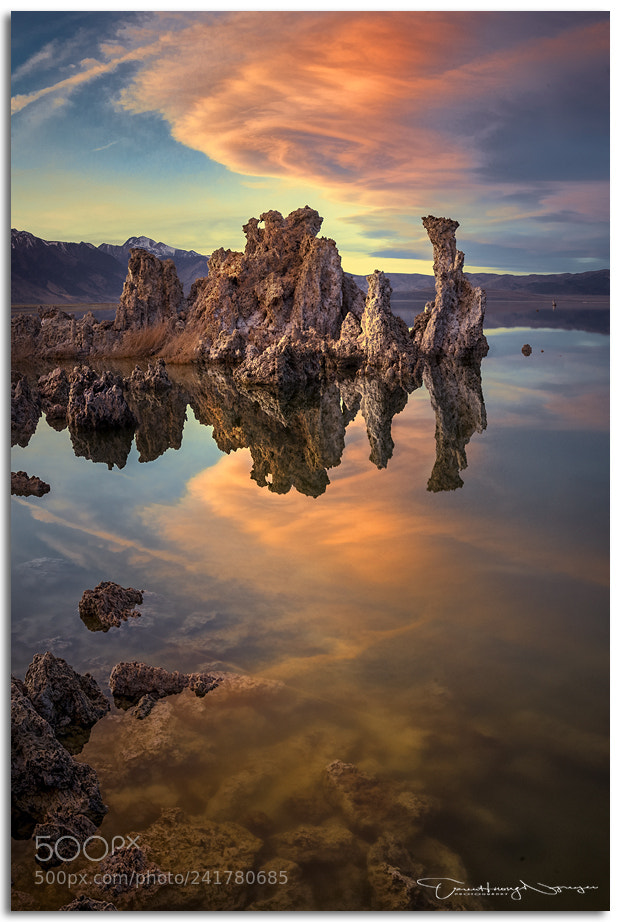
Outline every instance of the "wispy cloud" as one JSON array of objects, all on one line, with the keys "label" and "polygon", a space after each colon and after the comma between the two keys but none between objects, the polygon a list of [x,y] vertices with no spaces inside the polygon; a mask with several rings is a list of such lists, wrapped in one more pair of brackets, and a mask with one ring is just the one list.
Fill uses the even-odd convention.
[{"label": "wispy cloud", "polygon": [[159,41],[151,45],[131,50],[115,57],[108,61],[100,62],[93,59],[86,59],[81,62],[83,69],[79,72],[45,87],[39,89],[27,94],[19,94],[12,97],[11,102],[11,115],[18,113],[30,105],[47,96],[54,95],[64,100],[76,89],[102,76],[113,72],[122,64],[144,60],[156,54],[159,50]]},{"label": "wispy cloud", "polygon": [[12,80],[16,81],[37,71],[42,68],[49,67],[55,60],[58,54],[58,41],[52,41],[47,44],[16,69],[12,74]]},{"label": "wispy cloud", "polygon": [[120,139],[113,141],[101,147],[94,148],[91,152],[96,152],[105,150],[119,143],[120,143]]}]

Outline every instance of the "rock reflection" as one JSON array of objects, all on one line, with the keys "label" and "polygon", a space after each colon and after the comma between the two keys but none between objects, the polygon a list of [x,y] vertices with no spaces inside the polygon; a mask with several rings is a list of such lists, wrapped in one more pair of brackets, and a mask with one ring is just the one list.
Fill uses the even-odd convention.
[{"label": "rock reflection", "polygon": [[467,467],[465,448],[474,432],[480,433],[486,428],[487,422],[481,380],[480,363],[464,364],[446,359],[438,364],[429,363],[424,368],[423,379],[429,393],[436,418],[436,461],[426,488],[431,492],[450,491],[464,486],[459,471]]},{"label": "rock reflection", "polygon": [[[392,422],[406,406],[410,395],[425,383],[436,418],[436,462],[427,485],[430,492],[454,490],[464,485],[459,473],[467,466],[465,447],[473,434],[486,429],[486,414],[482,391],[480,362],[465,363],[445,357],[441,361],[424,360],[405,378],[355,376],[298,391],[243,385],[230,374],[186,370],[172,380],[162,360],[144,372],[137,368],[127,377],[105,373],[99,378],[84,366],[67,375],[60,369],[31,382],[21,375],[13,388],[12,415],[12,442],[26,446],[43,411],[48,424],[59,430],[67,426],[75,455],[122,469],[127,462],[134,439],[141,463],[155,460],[170,448],[180,449],[188,405],[201,425],[212,427],[214,441],[223,453],[248,448],[253,462],[250,478],[259,486],[278,494],[287,494],[293,486],[299,493],[318,498],[331,482],[328,472],[339,465],[345,448],[346,427],[361,413],[366,425],[371,461],[378,469],[386,468],[393,454]],[[72,398],[78,379],[87,378],[100,407],[127,407],[121,426],[103,416],[85,426],[72,412]]]}]

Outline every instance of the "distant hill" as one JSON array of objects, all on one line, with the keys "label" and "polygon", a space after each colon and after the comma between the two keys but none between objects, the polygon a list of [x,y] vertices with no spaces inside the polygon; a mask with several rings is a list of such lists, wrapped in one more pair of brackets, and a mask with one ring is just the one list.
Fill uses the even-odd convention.
[{"label": "distant hill", "polygon": [[25,231],[11,230],[11,301],[15,304],[105,303],[118,301],[125,281],[130,250],[135,247],[146,249],[162,259],[172,258],[186,293],[195,279],[208,274],[208,258],[193,251],[181,250],[145,237],[131,237],[122,245],[102,244],[98,247],[86,242],[76,243],[43,240]]},{"label": "distant hill", "polygon": [[[44,240],[27,232],[13,229],[11,233],[11,300],[13,304],[101,303],[119,301],[126,275],[130,249],[137,247],[145,249],[162,259],[171,258],[175,264],[186,295],[193,281],[208,274],[208,256],[176,248],[144,236],[130,238],[122,245],[61,242]],[[487,273],[465,273],[474,285],[480,285],[489,292],[506,293],[514,296],[542,294],[551,296],[574,295],[608,295],[610,288],[609,269],[589,272],[523,276]],[[434,293],[434,277],[430,275],[401,273],[389,273],[396,300],[416,292],[419,297],[432,298]],[[365,276],[354,275],[356,281],[365,292],[367,285]]]},{"label": "distant hill", "polygon": [[[474,286],[479,286],[490,292],[513,292],[525,294],[570,295],[607,296],[610,292],[610,269],[604,269],[579,273],[569,273],[542,275],[534,274],[523,276],[507,274],[481,273],[464,273]],[[389,275],[393,291],[397,296],[417,292],[428,293],[432,298],[435,287],[434,277],[420,274],[390,273]],[[368,288],[365,276],[354,275],[353,277],[364,291]]]},{"label": "distant hill", "polygon": [[113,257],[89,243],[69,243],[43,240],[27,232],[11,229],[11,303],[38,304],[83,302],[108,302],[118,300],[127,271]]}]

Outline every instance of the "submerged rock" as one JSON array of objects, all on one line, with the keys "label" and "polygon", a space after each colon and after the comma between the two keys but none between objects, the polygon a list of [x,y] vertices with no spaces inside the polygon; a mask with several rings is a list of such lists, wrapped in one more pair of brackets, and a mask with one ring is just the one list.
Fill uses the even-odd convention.
[{"label": "submerged rock", "polygon": [[425,311],[415,318],[413,333],[414,343],[423,356],[448,356],[461,359],[481,359],[488,351],[487,341],[483,333],[486,299],[483,289],[473,287],[463,273],[464,253],[457,250],[455,234],[459,222],[449,219],[430,216],[421,219],[433,245],[436,298],[426,306]]},{"label": "submerged rock", "polygon": [[336,760],[327,766],[325,778],[328,799],[339,809],[350,827],[363,836],[376,836],[390,828],[406,840],[416,835],[421,831],[423,820],[430,810],[430,802],[426,797],[401,789],[390,781],[376,778],[365,773],[352,764]]},{"label": "submerged rock", "polygon": [[40,497],[49,492],[51,486],[36,476],[30,476],[24,471],[17,472],[11,472],[11,494],[22,496],[36,496]]},{"label": "submerged rock", "polygon": [[108,901],[95,900],[83,895],[81,895],[64,906],[60,907],[59,911],[117,911],[116,906]]},{"label": "submerged rock", "polygon": [[[162,811],[160,818],[140,834],[140,844],[148,859],[155,862],[164,872],[185,881],[188,872],[188,884],[163,886],[150,901],[149,908],[170,910],[175,909],[211,911],[236,911],[245,909],[252,897],[253,887],[245,884],[245,875],[255,870],[252,879],[256,879],[255,863],[264,843],[243,827],[232,823],[216,823],[191,817],[178,808],[170,808]],[[276,890],[275,886],[261,886],[261,892]],[[244,883],[236,882],[235,874],[243,875]]]},{"label": "submerged rock", "polygon": [[81,619],[90,630],[107,632],[111,627],[119,627],[122,622],[132,618],[140,617],[140,612],[133,607],[142,604],[144,592],[130,587],[126,589],[111,581],[102,581],[92,590],[85,590],[79,603],[79,610]]}]

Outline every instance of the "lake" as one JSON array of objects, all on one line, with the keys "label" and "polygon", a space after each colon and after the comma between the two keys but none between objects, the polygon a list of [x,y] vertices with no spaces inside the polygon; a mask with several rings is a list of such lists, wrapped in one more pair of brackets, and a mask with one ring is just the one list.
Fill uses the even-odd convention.
[{"label": "lake", "polygon": [[[289,906],[282,885],[255,889],[235,907],[170,886],[169,907],[369,911],[378,898],[366,869],[381,831],[352,817],[326,790],[326,768],[337,760],[354,765],[407,812],[407,797],[425,798],[429,806],[419,838],[407,846],[432,877],[447,877],[447,866],[468,874],[463,886],[499,888],[481,896],[482,908],[494,910],[600,910],[608,908],[609,337],[601,333],[534,325],[487,329],[490,352],[477,370],[456,377],[429,369],[424,385],[410,394],[348,385],[284,406],[255,394],[234,394],[221,379],[203,384],[194,369],[168,368],[190,402],[170,406],[134,439],[74,446],[67,430],[55,431],[42,418],[27,447],[12,449],[12,469],[35,474],[52,485],[49,495],[11,499],[12,587],[12,671],[22,678],[34,654],[50,650],[80,672],[90,672],[104,690],[115,663],[134,660],[185,672],[215,669],[245,675],[245,683],[198,698],[188,691],[161,701],[143,721],[115,707],[95,727],[79,758],[96,769],[108,812],[98,832],[104,837],[154,834],[162,809],[179,809],[178,854],[195,854],[192,870],[206,868],[194,831],[202,823],[235,824],[258,841],[255,868],[283,859],[296,879]],[[146,591],[139,615],[104,633],[89,630],[77,611],[82,593],[105,579]],[[56,909],[73,898],[65,885],[36,885],[32,841],[14,843],[12,873],[20,890],[31,893],[38,909]]]}]

